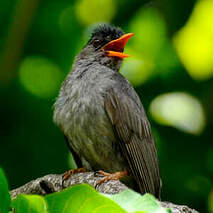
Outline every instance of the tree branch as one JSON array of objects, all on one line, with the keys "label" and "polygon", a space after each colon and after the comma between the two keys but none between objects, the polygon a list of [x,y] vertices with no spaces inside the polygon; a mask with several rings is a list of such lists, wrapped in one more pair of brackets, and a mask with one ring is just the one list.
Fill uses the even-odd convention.
[{"label": "tree branch", "polygon": [[[26,194],[31,194],[46,195],[54,192],[58,192],[70,186],[78,184],[85,183],[89,184],[95,187],[97,183],[102,177],[98,177],[94,175],[94,172],[87,172],[83,173],[74,174],[67,180],[62,184],[62,182],[63,174],[50,174],[32,181],[18,188],[11,191],[11,196],[13,200],[17,195],[21,193]],[[119,193],[123,191],[128,188],[124,184],[117,180],[113,180],[102,184],[98,187],[97,186],[96,190],[102,193],[109,194],[115,194]],[[162,202],[161,200],[160,204],[164,207],[167,208],[171,208],[172,212],[173,213],[198,213],[197,211],[189,208],[189,207],[181,205],[177,205],[169,202]]]}]

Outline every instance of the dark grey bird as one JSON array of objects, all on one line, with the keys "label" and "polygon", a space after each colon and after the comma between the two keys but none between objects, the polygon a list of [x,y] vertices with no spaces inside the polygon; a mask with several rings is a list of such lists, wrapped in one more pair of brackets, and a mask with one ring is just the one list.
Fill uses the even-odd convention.
[{"label": "dark grey bird", "polygon": [[122,30],[113,26],[104,24],[95,28],[90,39],[76,58],[73,68],[63,83],[58,97],[54,105],[54,121],[60,127],[67,139],[68,145],[76,161],[78,167],[84,167],[92,171],[102,170],[106,172],[113,173],[126,170],[135,181],[136,185],[136,189],[142,193],[148,192],[160,198],[161,183],[159,170],[158,157],[150,125],[143,107],[139,98],[135,91],[128,81],[119,72],[123,58],[128,57],[128,55],[122,52],[129,38],[133,36],[133,33],[124,34]]}]

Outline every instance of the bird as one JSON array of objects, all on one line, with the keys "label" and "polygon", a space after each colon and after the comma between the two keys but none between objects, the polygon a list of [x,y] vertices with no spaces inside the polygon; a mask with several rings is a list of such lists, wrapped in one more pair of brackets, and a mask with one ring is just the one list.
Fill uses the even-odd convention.
[{"label": "bird", "polygon": [[128,174],[134,181],[136,191],[143,193],[150,193],[160,200],[161,182],[158,157],[154,139],[152,132],[151,127],[140,99],[136,92],[127,79],[119,72],[123,59],[130,56],[123,51],[127,41],[135,34],[131,33],[124,33],[121,28],[108,24],[100,24],[93,29],[90,39],[76,57],[71,71],[63,82],[58,96],[54,104],[53,120],[59,127],[64,134],[69,148],[76,162],[78,168],[85,168],[90,171],[104,171],[101,174],[114,178],[117,174],[118,178],[124,174]]}]

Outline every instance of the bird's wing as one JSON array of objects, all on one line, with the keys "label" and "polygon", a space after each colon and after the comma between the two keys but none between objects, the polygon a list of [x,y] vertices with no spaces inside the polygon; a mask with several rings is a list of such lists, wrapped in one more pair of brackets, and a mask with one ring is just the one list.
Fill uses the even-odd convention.
[{"label": "bird's wing", "polygon": [[159,198],[160,194],[160,187],[161,182],[160,178],[158,160],[157,153],[151,130],[151,128],[140,100],[134,90],[130,87],[122,89],[117,90],[114,87],[114,89],[109,90],[105,98],[105,107],[112,124],[114,128],[115,134],[117,135],[120,147],[129,164],[132,173],[137,182],[142,193],[148,192],[154,195]]}]

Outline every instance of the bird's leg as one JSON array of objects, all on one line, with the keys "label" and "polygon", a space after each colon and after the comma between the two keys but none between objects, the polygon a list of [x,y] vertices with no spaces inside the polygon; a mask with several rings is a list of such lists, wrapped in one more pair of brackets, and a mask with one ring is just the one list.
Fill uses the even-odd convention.
[{"label": "bird's leg", "polygon": [[69,179],[72,174],[81,173],[87,172],[87,169],[85,168],[77,168],[75,169],[69,170],[66,172],[65,173],[63,176],[64,181],[65,180]]},{"label": "bird's leg", "polygon": [[95,187],[96,188],[102,184],[102,183],[112,180],[118,180],[122,178],[123,177],[128,175],[128,172],[126,171],[122,171],[113,173],[113,174],[105,172],[101,170],[99,171],[98,171],[94,174],[96,175],[98,174],[104,176],[103,178],[99,180]]},{"label": "bird's leg", "polygon": [[77,169],[68,170],[67,173],[66,171],[62,177],[62,185],[63,187],[64,182],[65,181],[69,179],[72,174],[81,173],[87,172],[87,169],[85,168],[75,168]]}]

